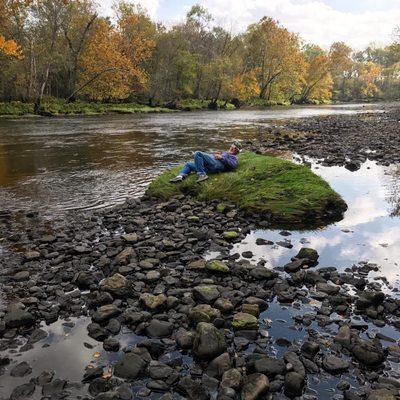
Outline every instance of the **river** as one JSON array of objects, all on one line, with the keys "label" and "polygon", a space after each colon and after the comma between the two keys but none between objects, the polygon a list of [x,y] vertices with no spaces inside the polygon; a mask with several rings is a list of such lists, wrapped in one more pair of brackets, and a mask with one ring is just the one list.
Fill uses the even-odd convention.
[{"label": "river", "polygon": [[358,104],[349,106],[295,107],[281,107],[260,111],[256,110],[183,112],[171,114],[150,114],[41,118],[0,119],[0,202],[2,210],[39,210],[43,215],[51,217],[71,209],[91,209],[107,207],[123,202],[127,198],[140,195],[153,177],[162,170],[189,157],[193,151],[200,149],[208,150],[225,148],[232,139],[244,139],[283,119],[307,117],[337,113],[345,114],[381,110],[379,104],[364,105]]}]

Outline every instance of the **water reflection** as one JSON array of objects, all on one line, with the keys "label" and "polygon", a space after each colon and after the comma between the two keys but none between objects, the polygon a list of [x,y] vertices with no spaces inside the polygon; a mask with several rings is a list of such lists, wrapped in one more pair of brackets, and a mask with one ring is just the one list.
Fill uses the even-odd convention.
[{"label": "water reflection", "polygon": [[343,220],[335,224],[320,230],[303,232],[293,231],[288,237],[293,245],[293,249],[287,249],[276,244],[272,246],[257,246],[254,241],[260,237],[276,242],[284,240],[278,230],[256,231],[247,236],[244,242],[235,246],[232,252],[242,252],[250,249],[254,254],[254,259],[263,258],[270,267],[281,266],[289,262],[291,257],[295,256],[300,248],[304,246],[316,249],[320,255],[320,267],[334,266],[343,269],[363,261],[377,263],[382,269],[374,275],[380,276],[384,275],[393,287],[400,287],[398,261],[400,257],[400,221],[396,211],[399,207],[398,187],[400,175],[398,166],[384,167],[370,161],[363,164],[359,171],[351,172],[342,167],[327,167],[313,166],[313,170],[329,182],[334,189],[342,195],[349,207]]},{"label": "water reflection", "polygon": [[255,135],[275,120],[318,115],[380,111],[380,105],[338,106],[277,108],[266,110],[243,110],[231,112],[199,112],[151,115],[127,115],[80,117],[69,117],[53,119],[0,119],[0,203],[3,209],[38,209],[49,215],[68,209],[106,207],[123,201],[128,197],[140,195],[148,183],[159,171],[185,159],[198,148],[209,150],[225,147],[231,140]]}]

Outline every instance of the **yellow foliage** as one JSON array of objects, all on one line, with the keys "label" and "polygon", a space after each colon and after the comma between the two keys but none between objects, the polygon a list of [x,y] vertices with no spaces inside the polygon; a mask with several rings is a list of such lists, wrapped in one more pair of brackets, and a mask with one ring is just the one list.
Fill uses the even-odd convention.
[{"label": "yellow foliage", "polygon": [[119,21],[119,26],[114,27],[107,21],[103,19],[99,20],[87,44],[80,61],[81,72],[79,78],[80,85],[91,82],[81,91],[94,100],[122,99],[126,98],[136,90],[142,90],[147,81],[148,77],[141,64],[151,56],[154,46],[154,41],[145,38],[137,26],[140,21],[133,15]]},{"label": "yellow foliage", "polygon": [[20,48],[18,44],[13,40],[6,40],[1,34],[0,37],[0,54],[4,54],[4,55],[17,58],[21,58],[22,57],[22,53]]}]

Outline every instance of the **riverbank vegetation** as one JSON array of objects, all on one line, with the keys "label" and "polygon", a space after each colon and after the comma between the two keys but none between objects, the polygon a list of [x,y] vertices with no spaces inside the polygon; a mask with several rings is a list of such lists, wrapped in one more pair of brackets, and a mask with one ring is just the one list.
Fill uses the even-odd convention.
[{"label": "riverbank vegetation", "polygon": [[[200,6],[193,6],[184,20],[168,28],[152,20],[143,8],[121,0],[114,5],[114,15],[105,18],[99,14],[95,2],[91,0],[46,0],[18,1],[0,2],[0,102],[18,101],[31,104],[19,108],[16,113],[23,113],[27,110],[46,115],[49,111],[49,98],[63,99],[63,109],[80,113],[104,107],[96,104],[107,103],[106,109],[127,109],[149,111],[138,104],[172,109],[227,108],[238,107],[244,104],[258,106],[298,103],[312,103],[317,104],[337,101],[397,99],[400,91],[400,35],[394,35],[393,43],[381,48],[371,46],[358,53],[342,42],[333,43],[329,50],[310,43],[305,43],[295,32],[291,32],[272,18],[261,15],[259,22],[249,25],[244,32],[232,33],[217,24],[207,10]],[[13,105],[3,105],[1,109],[12,109]],[[77,100],[81,101],[73,106],[66,106]]]},{"label": "riverbank vegetation", "polygon": [[343,200],[336,192],[332,190],[328,183],[311,171],[308,167],[275,157],[259,155],[251,152],[247,152],[240,155],[239,168],[233,172],[210,175],[207,181],[197,184],[195,175],[190,176],[182,182],[177,184],[172,184],[168,181],[176,175],[181,167],[177,167],[164,173],[154,180],[149,187],[146,194],[151,197],[157,197],[165,200],[180,194],[191,195],[201,201],[219,200],[223,203],[230,203],[250,213],[272,215],[273,221],[294,226],[307,226],[340,219],[347,206]]}]

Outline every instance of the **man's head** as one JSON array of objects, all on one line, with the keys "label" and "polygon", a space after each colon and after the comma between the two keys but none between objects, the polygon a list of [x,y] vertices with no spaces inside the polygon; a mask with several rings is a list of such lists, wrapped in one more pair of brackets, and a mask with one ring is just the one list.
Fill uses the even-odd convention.
[{"label": "man's head", "polygon": [[241,147],[240,143],[236,142],[232,143],[229,149],[229,153],[236,155],[237,154],[241,151]]}]

